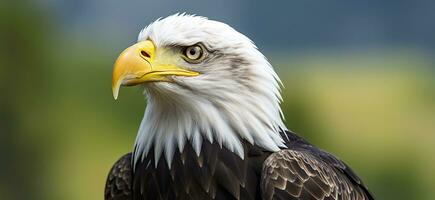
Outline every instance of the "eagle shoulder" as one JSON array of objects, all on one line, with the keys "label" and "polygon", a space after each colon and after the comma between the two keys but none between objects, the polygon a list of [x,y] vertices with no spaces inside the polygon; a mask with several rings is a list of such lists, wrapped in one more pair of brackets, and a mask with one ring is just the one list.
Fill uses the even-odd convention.
[{"label": "eagle shoulder", "polygon": [[132,169],[131,162],[132,154],[128,153],[121,157],[112,167],[108,175],[106,182],[104,197],[105,200],[123,200],[132,199],[132,190],[131,192],[132,184]]},{"label": "eagle shoulder", "polygon": [[334,199],[365,200],[372,200],[374,199],[360,180],[350,169],[346,164],[334,156],[305,143],[294,148],[286,149],[273,153],[267,158],[263,164],[260,187],[263,199],[267,200],[278,199],[301,199],[330,200]]}]

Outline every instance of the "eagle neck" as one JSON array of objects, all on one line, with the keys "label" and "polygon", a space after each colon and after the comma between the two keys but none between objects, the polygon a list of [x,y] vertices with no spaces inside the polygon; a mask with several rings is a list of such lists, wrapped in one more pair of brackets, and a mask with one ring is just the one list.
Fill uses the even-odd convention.
[{"label": "eagle neck", "polygon": [[[156,87],[152,87],[146,90],[147,102],[147,106],[138,133],[133,150],[134,162],[143,161],[151,151],[154,155],[155,166],[157,166],[159,157],[164,156],[170,169],[171,164],[175,151],[182,153],[186,144],[191,145],[198,156],[200,155],[203,142],[216,143],[221,147],[231,151],[242,159],[244,159],[244,154],[243,141],[256,145],[272,152],[277,151],[285,145],[279,133],[286,129],[281,120],[280,115],[275,119],[268,119],[269,113],[263,113],[264,109],[260,109],[248,102],[261,102],[260,100],[246,101],[234,101],[222,99],[208,99],[196,94],[191,93],[187,91],[179,91],[177,94],[175,91],[167,92],[168,88],[161,89],[168,86],[166,82]],[[177,91],[182,89],[177,87]]]}]

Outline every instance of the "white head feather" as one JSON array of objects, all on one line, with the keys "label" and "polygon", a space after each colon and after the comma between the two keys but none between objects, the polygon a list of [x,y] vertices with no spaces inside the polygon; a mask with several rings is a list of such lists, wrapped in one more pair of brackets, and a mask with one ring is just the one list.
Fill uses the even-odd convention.
[{"label": "white head feather", "polygon": [[138,41],[149,39],[153,41],[157,52],[161,47],[182,46],[188,46],[199,43],[203,44],[209,51],[207,57],[203,62],[196,64],[191,64],[180,59],[177,66],[199,72],[200,76],[192,77],[186,77],[176,76],[172,77],[173,82],[159,82],[147,83],[145,91],[147,98],[147,107],[135,142],[134,159],[135,163],[145,157],[153,147],[156,165],[163,152],[170,168],[173,155],[176,150],[182,152],[186,143],[190,143],[199,156],[203,140],[207,140],[212,143],[216,142],[244,159],[243,140],[271,151],[278,151],[280,147],[285,147],[279,131],[286,130],[279,105],[281,100],[278,76],[264,56],[249,39],[226,24],[202,17],[182,14],[176,14],[165,18],[157,20],[142,30],[139,35]]}]

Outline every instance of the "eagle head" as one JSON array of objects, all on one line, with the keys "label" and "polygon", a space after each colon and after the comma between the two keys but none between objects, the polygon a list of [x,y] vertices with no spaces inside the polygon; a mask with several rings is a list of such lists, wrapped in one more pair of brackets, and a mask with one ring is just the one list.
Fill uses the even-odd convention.
[{"label": "eagle head", "polygon": [[191,145],[199,156],[203,140],[215,143],[233,152],[243,159],[245,155],[242,140],[271,151],[277,151],[285,145],[279,131],[286,130],[282,117],[280,106],[280,80],[270,64],[249,38],[224,23],[198,16],[182,14],[176,14],[165,18],[156,20],[141,31],[138,37],[138,42],[124,50],[115,62],[113,72],[112,87],[114,98],[118,97],[120,86],[144,85],[147,102],[145,113],[138,132],[133,153],[135,162],[144,158],[153,147],[156,165],[163,152],[170,168],[172,158],[176,150],[182,152],[186,144]]}]

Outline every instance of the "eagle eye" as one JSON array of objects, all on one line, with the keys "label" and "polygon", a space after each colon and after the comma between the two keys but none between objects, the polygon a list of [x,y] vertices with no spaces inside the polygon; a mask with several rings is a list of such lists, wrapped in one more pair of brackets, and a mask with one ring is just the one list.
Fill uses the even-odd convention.
[{"label": "eagle eye", "polygon": [[197,63],[201,61],[204,57],[204,50],[203,46],[199,44],[194,44],[196,45],[189,46],[184,49],[183,55],[186,61],[192,63]]}]

